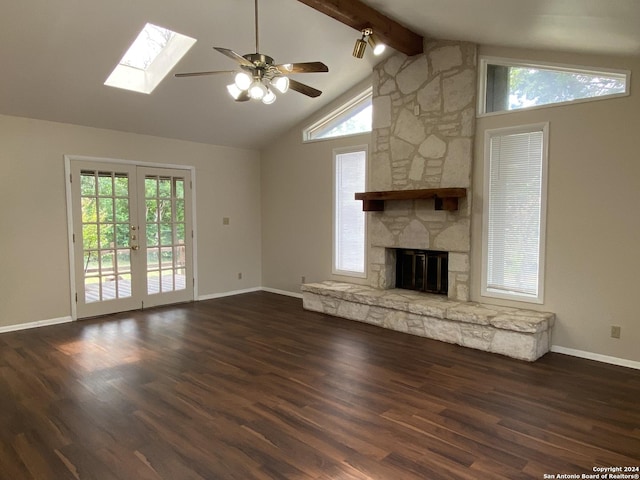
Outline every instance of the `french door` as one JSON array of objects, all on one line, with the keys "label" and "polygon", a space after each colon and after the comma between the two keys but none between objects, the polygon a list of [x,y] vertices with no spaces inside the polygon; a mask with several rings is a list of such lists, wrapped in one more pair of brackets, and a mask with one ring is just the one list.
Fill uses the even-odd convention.
[{"label": "french door", "polygon": [[191,207],[191,179],[189,170],[145,167],[126,164],[70,160],[70,171],[73,258],[74,256],[74,298],[77,317],[81,318],[192,300],[194,295],[193,278]]}]

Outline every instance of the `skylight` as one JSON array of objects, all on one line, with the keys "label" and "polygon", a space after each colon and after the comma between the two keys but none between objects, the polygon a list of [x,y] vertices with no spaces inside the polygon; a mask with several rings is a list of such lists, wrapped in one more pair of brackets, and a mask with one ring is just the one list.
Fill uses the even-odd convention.
[{"label": "skylight", "polygon": [[192,38],[159,26],[147,23],[105,82],[105,85],[148,94],[152,92],[156,87],[193,45],[197,41]]}]

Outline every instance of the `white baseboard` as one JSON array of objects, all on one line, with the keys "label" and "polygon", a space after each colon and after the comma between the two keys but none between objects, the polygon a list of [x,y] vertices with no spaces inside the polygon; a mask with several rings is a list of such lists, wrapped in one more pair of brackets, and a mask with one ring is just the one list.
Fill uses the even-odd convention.
[{"label": "white baseboard", "polygon": [[200,301],[213,299],[220,298],[237,295],[254,292],[263,290],[261,287],[253,287],[246,289],[238,290],[223,292],[206,295],[199,296],[197,300]]},{"label": "white baseboard", "polygon": [[288,296],[301,299],[303,298],[303,295],[300,293],[293,292],[282,290],[265,287],[262,287],[261,290],[267,292],[282,295]]},{"label": "white baseboard", "polygon": [[65,316],[67,317],[62,317],[44,320],[12,325],[6,326],[0,326],[0,334],[10,332],[34,328],[55,325],[72,322],[73,320],[71,316]]},{"label": "white baseboard", "polygon": [[640,370],[640,362],[595,353],[552,345],[550,351],[573,356],[597,361],[610,364],[627,367]]}]

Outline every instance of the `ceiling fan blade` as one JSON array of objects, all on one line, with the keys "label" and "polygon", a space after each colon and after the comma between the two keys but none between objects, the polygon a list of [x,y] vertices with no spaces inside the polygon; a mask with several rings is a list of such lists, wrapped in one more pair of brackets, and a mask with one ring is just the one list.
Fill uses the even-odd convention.
[{"label": "ceiling fan blade", "polygon": [[313,98],[320,96],[322,92],[321,91],[292,79],[289,79],[289,88],[303,94]]},{"label": "ceiling fan blade", "polygon": [[228,71],[211,71],[197,72],[181,73],[177,73],[173,75],[176,77],[187,77],[202,76],[220,74],[230,73],[234,73],[234,71],[230,70],[226,70]]},{"label": "ceiling fan blade", "polygon": [[212,47],[217,51],[230,58],[234,60],[240,64],[249,67],[254,67],[254,64],[240,55],[233,51],[232,50],[220,47]]},{"label": "ceiling fan blade", "polygon": [[328,67],[324,63],[320,62],[306,62],[302,63],[292,63],[276,65],[275,67],[283,74],[294,73],[302,73],[325,72],[329,72]]}]

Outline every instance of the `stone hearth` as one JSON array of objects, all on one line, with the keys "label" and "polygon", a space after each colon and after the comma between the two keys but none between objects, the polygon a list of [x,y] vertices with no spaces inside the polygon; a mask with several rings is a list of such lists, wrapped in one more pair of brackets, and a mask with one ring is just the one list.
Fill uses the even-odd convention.
[{"label": "stone hearth", "polygon": [[338,282],[328,282],[306,284],[302,286],[304,308],[310,310],[376,325],[390,329],[528,361],[534,361],[550,350],[550,334],[555,318],[553,313],[542,312],[451,300],[443,296],[398,289],[381,290],[367,286]]}]

